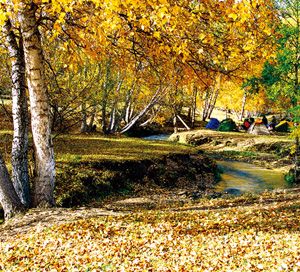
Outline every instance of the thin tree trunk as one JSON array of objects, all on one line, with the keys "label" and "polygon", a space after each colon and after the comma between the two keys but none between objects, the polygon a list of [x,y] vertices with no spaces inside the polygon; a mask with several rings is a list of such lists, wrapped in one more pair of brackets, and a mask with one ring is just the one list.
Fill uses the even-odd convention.
[{"label": "thin tree trunk", "polygon": [[295,182],[298,183],[300,182],[300,163],[299,159],[300,155],[299,136],[296,136],[295,141],[296,150],[295,153],[295,159],[294,157],[295,163],[295,168],[294,172],[295,178]]},{"label": "thin tree trunk", "polygon": [[151,102],[147,104],[147,106],[134,117],[122,130],[121,133],[124,133],[134,126],[137,122],[139,120],[143,117],[144,117],[147,112],[155,105],[156,101],[151,101]]},{"label": "thin tree trunk", "polygon": [[202,121],[206,121],[206,120],[208,117],[208,113],[211,100],[212,92],[211,93],[211,89],[209,86],[207,89],[206,87],[205,93],[204,104],[202,116]]},{"label": "thin tree trunk", "polygon": [[2,206],[4,211],[5,219],[11,218],[12,217],[17,214],[22,212],[26,210],[24,206],[17,195],[12,182],[9,176],[6,166],[4,162],[1,153],[0,155],[0,202]]},{"label": "thin tree trunk", "polygon": [[207,117],[210,118],[215,106],[219,93],[219,89],[218,88],[214,94],[213,92],[212,100],[210,101],[209,110],[208,108],[208,113]]},{"label": "thin tree trunk", "polygon": [[23,38],[26,67],[28,82],[28,88],[30,96],[31,119],[32,133],[35,152],[35,176],[33,182],[33,202],[34,206],[46,207],[55,205],[53,194],[55,179],[55,166],[53,146],[51,136],[49,103],[46,88],[43,63],[44,63],[42,47],[35,13],[36,9],[36,5],[32,2],[28,4],[25,1],[20,3],[20,11],[19,20]]},{"label": "thin tree trunk", "polygon": [[192,102],[191,113],[191,127],[194,128],[195,126],[196,113],[197,103],[197,97],[198,91],[197,87],[194,87],[193,92]]},{"label": "thin tree trunk", "polygon": [[88,126],[88,130],[90,133],[93,129],[93,127],[96,115],[97,110],[96,105],[96,103],[94,103],[93,108],[91,114],[90,120]]},{"label": "thin tree trunk", "polygon": [[242,105],[241,112],[239,118],[240,121],[242,121],[244,117],[245,109],[245,107],[247,99],[247,94],[245,91],[242,101]]},{"label": "thin tree trunk", "polygon": [[157,103],[160,98],[160,95],[163,95],[163,91],[161,94],[161,88],[159,88],[152,97],[149,103],[145,106],[143,110],[141,111],[133,118],[131,120],[121,131],[121,133],[125,133],[127,131],[136,124],[138,120],[139,120],[143,117],[144,117],[147,112]]},{"label": "thin tree trunk", "polygon": [[160,105],[156,108],[158,109],[152,108],[152,113],[151,115],[146,121],[139,125],[140,127],[144,127],[146,126],[153,121],[159,112],[161,107]]},{"label": "thin tree trunk", "polygon": [[[114,100],[110,114],[110,118],[109,131],[110,133],[115,131],[116,123],[116,115],[118,106],[120,91],[123,83],[123,79],[119,79],[115,93],[115,97]],[[118,79],[120,76],[121,75],[118,75]]]},{"label": "thin tree trunk", "polygon": [[190,130],[190,128],[179,115],[176,115],[176,116],[184,126],[187,130]]},{"label": "thin tree trunk", "polygon": [[102,131],[105,135],[107,133],[107,129],[106,116],[106,102],[102,101],[101,116],[101,123]]},{"label": "thin tree trunk", "polygon": [[25,67],[23,46],[21,37],[18,45],[16,37],[12,30],[12,26],[9,20],[4,24],[4,29],[6,33],[6,39],[10,56],[12,63],[12,109],[14,132],[13,136],[11,160],[12,166],[12,181],[17,194],[21,201],[25,206],[29,207],[30,203],[30,192],[28,168],[28,113],[26,92],[25,79]]},{"label": "thin tree trunk", "polygon": [[128,124],[131,118],[132,114],[132,112],[131,103],[129,102],[126,108],[125,117],[125,123]]},{"label": "thin tree trunk", "polygon": [[108,97],[107,83],[104,83],[103,90],[103,92],[101,104],[101,125],[102,131],[105,135],[107,133],[107,129],[106,114],[107,101]]},{"label": "thin tree trunk", "polygon": [[174,133],[177,133],[178,131],[177,117],[176,113],[173,118],[173,123]]},{"label": "thin tree trunk", "polygon": [[82,102],[81,107],[81,127],[80,132],[83,133],[87,132],[87,117],[86,106],[86,102]]},{"label": "thin tree trunk", "polygon": [[221,76],[222,75],[218,74],[216,76],[216,83],[213,89],[212,88],[212,93],[211,100],[209,104],[208,113],[207,117],[210,118],[215,106],[217,99],[218,98],[221,86]]}]

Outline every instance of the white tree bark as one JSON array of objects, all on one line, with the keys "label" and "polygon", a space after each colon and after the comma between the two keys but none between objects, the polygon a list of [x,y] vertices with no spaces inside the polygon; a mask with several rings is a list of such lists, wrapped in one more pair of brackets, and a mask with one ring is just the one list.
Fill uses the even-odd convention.
[{"label": "white tree bark", "polygon": [[161,97],[165,94],[165,90],[163,90],[160,88],[158,88],[156,92],[154,94],[151,99],[148,103],[135,117],[131,119],[131,121],[127,124],[125,126],[121,131],[121,133],[124,133],[133,127],[141,118],[145,116],[152,107],[154,107]]},{"label": "white tree bark", "polygon": [[12,26],[10,20],[7,20],[3,28],[5,32],[7,44],[12,64],[12,108],[14,131],[12,147],[11,164],[12,162],[12,181],[17,194],[23,204],[28,207],[30,204],[30,192],[28,168],[28,115],[26,91],[25,80],[25,67],[23,47],[21,37],[18,45],[16,35],[12,30]]},{"label": "white tree bark", "polygon": [[239,118],[240,122],[241,121],[243,120],[245,111],[245,107],[247,99],[247,93],[246,90],[243,96],[242,102],[242,106]]},{"label": "white tree bark", "polygon": [[22,1],[20,4],[20,13],[19,18],[23,39],[24,51],[28,84],[28,88],[30,97],[31,121],[32,131],[35,153],[35,176],[33,182],[33,202],[34,206],[46,207],[54,205],[54,199],[53,195],[55,179],[55,167],[53,147],[51,136],[50,121],[50,112],[48,99],[46,89],[46,85],[44,75],[44,69],[43,64],[44,62],[41,42],[35,13],[36,7],[32,1]]},{"label": "white tree bark", "polygon": [[87,123],[87,115],[86,106],[86,102],[84,102],[86,101],[82,102],[81,107],[81,130],[80,128],[81,133],[83,133],[87,132],[88,128]]}]

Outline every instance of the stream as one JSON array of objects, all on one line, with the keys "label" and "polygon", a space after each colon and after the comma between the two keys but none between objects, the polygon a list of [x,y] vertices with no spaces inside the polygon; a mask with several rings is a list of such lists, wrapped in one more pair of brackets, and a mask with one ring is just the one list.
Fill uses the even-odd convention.
[{"label": "stream", "polygon": [[253,193],[258,193],[267,190],[283,188],[289,187],[284,178],[284,173],[274,170],[267,169],[256,166],[252,164],[236,161],[217,161],[218,166],[220,167],[223,173],[221,175],[221,181],[215,186],[215,190],[219,192],[228,192],[229,194],[238,195],[248,192]]},{"label": "stream", "polygon": [[[229,161],[223,160],[217,162],[218,167],[222,170],[221,179],[216,185],[214,189],[218,192],[226,192],[233,195],[239,195],[243,193],[258,193],[266,190],[279,189],[285,188],[289,187],[284,178],[284,173],[274,170],[267,169],[259,167],[250,163],[241,162],[237,161]],[[143,139],[150,140],[167,140],[170,135],[166,134],[159,134],[146,137]]]},{"label": "stream", "polygon": [[154,135],[143,137],[143,139],[147,140],[151,140],[164,141],[168,140],[168,139],[170,136],[170,134],[156,134],[158,135]]}]

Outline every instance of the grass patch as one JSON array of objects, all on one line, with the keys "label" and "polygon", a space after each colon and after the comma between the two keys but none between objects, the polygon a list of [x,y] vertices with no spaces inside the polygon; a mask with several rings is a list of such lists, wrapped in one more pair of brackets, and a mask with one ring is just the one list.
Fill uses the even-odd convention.
[{"label": "grass patch", "polygon": [[104,160],[116,161],[131,160],[140,160],[157,158],[172,153],[181,153],[194,152],[191,147],[164,141],[159,142],[143,140],[138,138],[114,137],[106,137],[94,135],[91,136],[87,135],[66,135],[55,139],[54,145],[55,149],[56,159],[59,162],[84,162]]},{"label": "grass patch", "polygon": [[224,151],[212,152],[208,152],[206,153],[211,154],[211,156],[217,159],[222,159],[224,158],[236,160],[252,159],[256,159],[262,156],[261,155],[261,154],[257,152],[251,151],[245,151],[227,150],[222,150]]},{"label": "grass patch", "polygon": [[[58,206],[69,207],[79,206],[96,201],[100,201],[105,197],[111,194],[131,194],[131,184],[144,182],[147,176],[155,184],[162,183],[165,177],[170,183],[174,184],[179,177],[187,176],[194,170],[192,165],[189,170],[176,173],[180,166],[175,169],[169,169],[167,162],[164,158],[172,154],[179,156],[196,151],[193,148],[169,142],[162,142],[148,141],[136,138],[116,137],[105,137],[97,135],[65,135],[55,139],[54,143],[57,167],[57,181],[55,193]],[[189,161],[186,157],[181,159]],[[171,176],[172,172],[175,176]],[[199,169],[199,172],[204,171]]]}]

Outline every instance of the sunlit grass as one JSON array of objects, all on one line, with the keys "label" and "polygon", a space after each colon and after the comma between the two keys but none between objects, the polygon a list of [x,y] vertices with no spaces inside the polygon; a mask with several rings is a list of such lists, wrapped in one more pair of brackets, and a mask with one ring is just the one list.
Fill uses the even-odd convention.
[{"label": "sunlit grass", "polygon": [[91,135],[66,135],[55,139],[54,144],[57,161],[65,162],[72,161],[86,161],[109,160],[137,160],[154,158],[171,153],[183,153],[192,152],[194,148],[178,144],[163,141],[159,142],[144,140],[138,138],[114,137],[107,137]]}]

